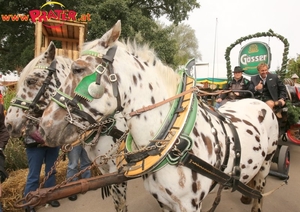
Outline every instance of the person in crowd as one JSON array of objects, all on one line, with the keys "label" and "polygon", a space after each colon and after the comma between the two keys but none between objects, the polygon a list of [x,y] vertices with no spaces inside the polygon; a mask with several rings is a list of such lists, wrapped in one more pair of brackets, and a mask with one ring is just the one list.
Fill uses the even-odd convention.
[{"label": "person in crowd", "polygon": [[[68,158],[69,160],[67,170],[67,179],[71,177],[72,177],[80,171],[77,169],[83,170],[89,166],[91,165],[91,161],[90,161],[86,152],[82,145],[76,145],[78,146],[74,146],[72,150],[69,152],[68,153]],[[91,176],[91,171],[92,170],[88,169],[81,174],[81,178],[90,178]],[[73,201],[77,200],[77,196],[76,194],[68,197],[69,200]],[[78,180],[78,177],[75,177],[71,179],[74,181]]]},{"label": "person in crowd", "polygon": [[240,92],[236,90],[242,90],[249,91],[250,81],[244,77],[243,76],[243,71],[241,67],[240,66],[236,66],[234,69],[233,73],[234,75],[231,81],[230,81],[224,86],[223,90],[234,90],[236,91],[232,92],[223,93],[216,98],[216,105],[215,107],[217,108],[224,104],[228,101],[236,99],[240,99],[244,98],[251,97],[251,93],[247,92]]},{"label": "person in crowd", "polygon": [[[28,134],[24,139],[24,143],[26,148],[26,152],[28,163],[28,167],[29,171],[27,177],[24,193],[24,197],[31,191],[35,191],[39,187],[40,181],[40,174],[42,167],[43,163],[45,163],[45,177],[53,166],[58,157],[59,153],[60,147],[50,147],[46,146],[37,138],[31,134]],[[44,186],[45,188],[52,187],[56,185],[56,171],[55,168],[49,177],[45,182]],[[60,205],[59,201],[54,200],[47,203],[53,207],[59,207]],[[35,207],[26,207],[25,210],[27,212],[35,212]]]},{"label": "person in crowd", "polygon": [[[4,152],[3,152],[9,139],[9,134],[6,128],[4,123],[5,117],[4,112],[4,108],[3,104],[0,104],[0,198],[2,194],[1,182],[2,184],[6,179],[8,176],[8,174],[5,169],[5,157]],[[2,206],[0,202],[0,212],[2,212]]]},{"label": "person in crowd", "polygon": [[[251,77],[251,81],[249,89],[254,95],[256,99],[257,98],[263,101],[272,109],[274,109],[274,106],[284,106],[287,95],[286,87],[285,86],[278,76],[279,75],[269,73],[269,68],[267,64],[265,63],[261,63],[257,66],[258,74],[259,75],[253,76]],[[279,113],[275,115],[278,115],[280,118],[281,114]]]},{"label": "person in crowd", "polygon": [[2,91],[0,89],[0,104],[3,104],[4,102]]}]

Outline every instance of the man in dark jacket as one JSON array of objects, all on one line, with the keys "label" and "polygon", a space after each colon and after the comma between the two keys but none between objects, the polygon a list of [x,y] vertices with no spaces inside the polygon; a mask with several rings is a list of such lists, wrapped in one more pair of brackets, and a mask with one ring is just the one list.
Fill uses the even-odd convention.
[{"label": "man in dark jacket", "polygon": [[259,74],[251,77],[251,83],[249,89],[254,95],[256,98],[260,99],[265,102],[269,107],[273,109],[275,105],[279,105],[284,106],[287,95],[286,87],[285,86],[278,76],[279,75],[269,73],[269,69],[267,64],[265,63],[260,63],[257,67],[257,69]]},{"label": "man in dark jacket", "polygon": [[[230,100],[246,98],[251,96],[250,94],[248,90],[250,85],[250,81],[247,79],[243,77],[243,71],[241,67],[240,66],[236,66],[234,69],[233,73],[234,75],[233,79],[226,84],[223,89],[224,90],[235,90],[234,92],[224,93],[217,97],[216,102],[217,103],[216,108],[224,104],[228,101]],[[238,90],[243,90],[248,91],[248,92],[242,92],[236,91]]]}]

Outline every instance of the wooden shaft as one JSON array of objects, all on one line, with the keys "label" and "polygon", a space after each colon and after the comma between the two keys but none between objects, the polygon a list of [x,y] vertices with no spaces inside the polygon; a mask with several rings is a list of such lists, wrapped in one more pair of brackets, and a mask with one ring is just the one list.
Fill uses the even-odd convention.
[{"label": "wooden shaft", "polygon": [[81,193],[85,193],[91,190],[96,190],[102,187],[108,186],[109,185],[122,183],[122,182],[137,178],[138,177],[129,178],[120,173],[114,172],[116,173],[112,173],[103,175],[71,182],[56,189],[50,192],[54,187],[38,189],[34,191],[29,192],[26,197],[20,200],[14,204],[14,207],[19,208],[26,206],[33,206],[42,205],[53,200],[61,199],[73,195]]}]

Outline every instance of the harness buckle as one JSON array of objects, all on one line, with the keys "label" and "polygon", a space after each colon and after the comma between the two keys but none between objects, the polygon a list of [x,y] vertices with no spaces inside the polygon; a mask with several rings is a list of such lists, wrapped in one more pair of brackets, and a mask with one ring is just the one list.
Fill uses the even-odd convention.
[{"label": "harness buckle", "polygon": [[116,74],[111,74],[110,73],[109,78],[111,82],[116,82],[117,81],[117,77]]},{"label": "harness buckle", "polygon": [[101,75],[108,69],[101,64],[100,64],[94,69]]},{"label": "harness buckle", "polygon": [[173,155],[177,157],[181,157],[182,156],[182,152],[178,149],[176,145],[175,145],[172,150]]},{"label": "harness buckle", "polygon": [[233,175],[232,176],[237,180],[239,180],[241,173],[241,168],[238,166],[234,166],[232,173]]}]

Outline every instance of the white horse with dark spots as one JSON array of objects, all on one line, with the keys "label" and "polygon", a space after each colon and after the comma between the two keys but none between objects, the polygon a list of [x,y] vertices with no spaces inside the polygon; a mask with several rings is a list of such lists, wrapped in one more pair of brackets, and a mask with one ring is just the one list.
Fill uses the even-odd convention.
[{"label": "white horse with dark spots", "polygon": [[[56,55],[56,48],[53,42],[50,43],[46,51],[39,56],[33,59],[23,70],[17,86],[17,92],[16,96],[8,109],[5,122],[7,129],[12,137],[20,137],[24,135],[29,131],[34,132],[39,119],[43,112],[50,102],[50,98],[53,93],[67,78],[71,69],[72,60],[66,57]],[[100,164],[99,157],[100,155],[113,154],[117,149],[115,143],[117,139],[112,136],[105,135],[106,133],[103,134],[95,141],[93,145],[83,143],[85,150],[86,150],[91,161],[98,159],[94,162],[99,165],[98,167],[103,174],[117,171],[116,163],[113,159],[108,161],[107,164]],[[116,211],[121,212],[127,211],[126,200],[126,195],[127,183],[125,182],[120,184],[111,186],[111,191]],[[122,117],[115,116],[115,125],[121,131],[125,130],[125,123]],[[42,87],[46,85],[43,90]],[[111,125],[112,129],[114,125]]]},{"label": "white horse with dark spots", "polygon": [[82,56],[73,62],[72,69],[67,81],[61,86],[59,93],[64,93],[73,97],[73,102],[66,103],[62,98],[55,99],[44,112],[40,124],[39,132],[51,147],[72,142],[82,133],[79,126],[67,120],[74,118],[85,122],[84,116],[72,112],[78,102],[84,104],[81,112],[93,117],[99,123],[118,112],[125,118],[129,131],[126,139],[121,144],[116,158],[119,172],[128,177],[143,177],[145,187],[157,200],[163,211],[189,212],[200,211],[202,202],[216,183],[224,187],[231,187],[246,196],[253,198],[252,212],[262,212],[262,197],[270,167],[271,161],[277,147],[278,139],[278,126],[276,118],[270,108],[263,102],[253,99],[245,99],[233,103],[229,102],[219,109],[223,113],[214,112],[196,96],[197,90],[194,79],[189,76],[183,71],[176,72],[161,62],[147,45],[139,45],[129,42],[125,43],[118,40],[121,32],[121,23],[119,21],[99,39],[87,43],[83,48]]}]

